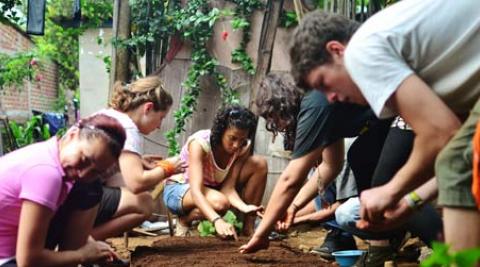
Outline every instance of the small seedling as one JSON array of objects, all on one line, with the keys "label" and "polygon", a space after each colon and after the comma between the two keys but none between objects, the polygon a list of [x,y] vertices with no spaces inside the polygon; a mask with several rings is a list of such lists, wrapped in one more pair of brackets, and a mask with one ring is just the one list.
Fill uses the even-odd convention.
[{"label": "small seedling", "polygon": [[[216,232],[215,230],[215,226],[211,222],[207,220],[204,220],[199,223],[197,229],[199,232],[200,236],[204,237],[207,236],[214,236]],[[224,220],[228,223],[234,226],[237,232],[240,232],[243,228],[243,223],[237,220],[237,216],[231,211],[229,209],[223,217],[223,221]]]}]

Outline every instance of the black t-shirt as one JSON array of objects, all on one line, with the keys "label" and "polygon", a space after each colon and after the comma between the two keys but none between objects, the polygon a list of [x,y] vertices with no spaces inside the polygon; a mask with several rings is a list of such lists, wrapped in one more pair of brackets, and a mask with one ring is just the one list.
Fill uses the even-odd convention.
[{"label": "black t-shirt", "polygon": [[367,129],[371,125],[379,121],[373,112],[369,107],[352,104],[336,103],[330,104],[324,94],[316,90],[312,90],[306,94],[302,100],[299,113],[297,119],[297,123],[295,143],[292,158],[299,158],[309,153],[319,147],[325,147],[341,138],[357,136]]}]

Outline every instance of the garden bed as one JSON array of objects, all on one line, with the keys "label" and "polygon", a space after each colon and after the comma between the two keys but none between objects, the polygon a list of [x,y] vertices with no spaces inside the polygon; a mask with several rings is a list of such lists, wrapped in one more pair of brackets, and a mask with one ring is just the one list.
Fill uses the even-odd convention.
[{"label": "garden bed", "polygon": [[280,242],[270,242],[270,249],[260,251],[254,254],[239,254],[237,249],[248,241],[245,237],[238,241],[231,241],[223,240],[213,237],[193,237],[184,238],[173,237],[155,241],[152,246],[138,246],[131,255],[131,266],[139,267],[176,266],[264,266],[337,266],[324,261],[319,257],[312,254],[306,254],[298,250],[290,248],[286,243]]}]

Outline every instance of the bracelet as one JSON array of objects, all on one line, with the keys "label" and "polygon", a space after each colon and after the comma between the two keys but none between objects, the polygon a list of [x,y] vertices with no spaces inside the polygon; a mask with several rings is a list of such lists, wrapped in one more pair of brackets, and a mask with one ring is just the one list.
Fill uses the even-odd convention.
[{"label": "bracelet", "polygon": [[413,191],[404,197],[406,201],[408,206],[413,209],[416,209],[420,207],[424,202],[422,198],[414,191]]},{"label": "bracelet", "polygon": [[218,220],[223,218],[220,216],[215,217],[212,221],[212,223],[215,227],[216,220],[217,222]]},{"label": "bracelet", "polygon": [[160,167],[164,170],[165,176],[166,177],[168,177],[174,174],[175,172],[175,167],[172,163],[167,160],[160,160],[162,161],[158,161],[156,165]]}]

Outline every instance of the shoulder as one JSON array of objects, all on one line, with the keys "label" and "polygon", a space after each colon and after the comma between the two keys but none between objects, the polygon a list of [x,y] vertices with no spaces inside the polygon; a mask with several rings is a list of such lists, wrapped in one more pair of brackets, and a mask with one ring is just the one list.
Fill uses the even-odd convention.
[{"label": "shoulder", "polygon": [[191,135],[187,140],[186,145],[189,151],[192,146],[192,144],[195,144],[195,146],[198,146],[203,149],[203,151],[207,153],[211,151],[210,138],[211,131],[207,129],[208,130],[200,130]]},{"label": "shoulder", "polygon": [[97,114],[103,114],[111,117],[117,119],[120,124],[128,131],[129,129],[133,129],[138,131],[138,128],[131,118],[125,113],[119,111],[111,108],[107,108],[109,109],[104,109],[97,112]]}]

